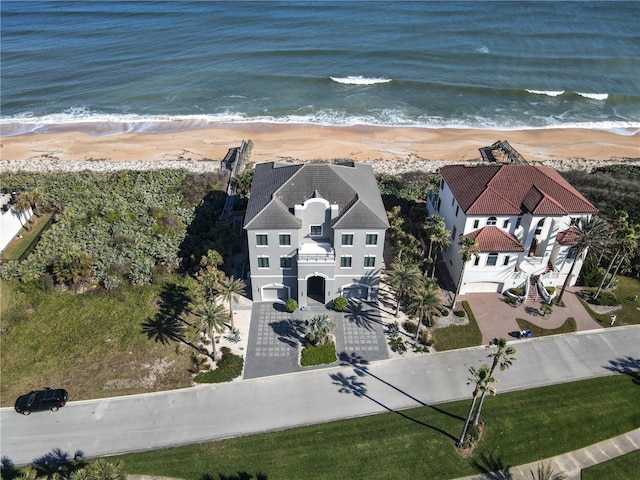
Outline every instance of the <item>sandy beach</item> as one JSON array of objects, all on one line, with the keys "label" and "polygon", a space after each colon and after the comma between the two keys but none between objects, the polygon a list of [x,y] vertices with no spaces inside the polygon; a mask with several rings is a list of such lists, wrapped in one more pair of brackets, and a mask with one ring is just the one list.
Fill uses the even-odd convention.
[{"label": "sandy beach", "polygon": [[549,129],[506,131],[455,129],[400,128],[364,126],[334,127],[313,125],[249,123],[245,124],[218,124],[199,129],[180,132],[148,134],[134,133],[100,136],[72,131],[57,133],[37,133],[1,138],[0,155],[0,171],[33,170],[43,171],[62,170],[82,170],[147,169],[183,167],[193,171],[210,171],[226,154],[228,149],[239,145],[241,141],[251,139],[254,145],[251,161],[255,163],[278,160],[308,161],[318,159],[347,159],[372,163],[377,172],[399,172],[419,169],[433,171],[444,163],[480,161],[479,149],[505,139],[530,162],[544,164],[561,170],[574,169],[589,169],[605,162],[640,164],[640,133],[623,135],[599,130],[575,129]]}]

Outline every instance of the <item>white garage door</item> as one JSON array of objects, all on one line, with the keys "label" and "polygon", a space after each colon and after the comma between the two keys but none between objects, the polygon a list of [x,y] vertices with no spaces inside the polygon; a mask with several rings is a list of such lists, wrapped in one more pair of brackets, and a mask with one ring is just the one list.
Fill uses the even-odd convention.
[{"label": "white garage door", "polygon": [[342,295],[347,298],[354,299],[358,299],[367,300],[368,296],[368,288],[363,286],[356,285],[352,285],[347,287],[344,287],[342,291]]},{"label": "white garage door", "polygon": [[262,301],[281,301],[286,302],[288,299],[288,289],[284,287],[265,287],[262,292]]},{"label": "white garage door", "polygon": [[466,285],[465,293],[501,293],[503,290],[503,283],[493,282],[481,282],[477,283],[471,283]]}]

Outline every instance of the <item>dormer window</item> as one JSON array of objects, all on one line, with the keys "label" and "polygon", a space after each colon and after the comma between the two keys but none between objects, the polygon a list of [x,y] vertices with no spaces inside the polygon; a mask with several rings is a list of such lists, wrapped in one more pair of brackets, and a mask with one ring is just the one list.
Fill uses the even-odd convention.
[{"label": "dormer window", "polygon": [[497,223],[497,218],[495,217],[488,217],[486,225],[489,226],[495,226]]}]

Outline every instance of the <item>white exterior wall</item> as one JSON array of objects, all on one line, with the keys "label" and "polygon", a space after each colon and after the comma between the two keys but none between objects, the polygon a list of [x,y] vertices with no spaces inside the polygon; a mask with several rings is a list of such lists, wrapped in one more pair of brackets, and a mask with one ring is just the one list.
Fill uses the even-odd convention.
[{"label": "white exterior wall", "polygon": [[27,211],[23,212],[18,212],[11,208],[6,211],[2,210],[0,220],[0,251],[3,251],[10,242],[20,231],[33,215],[31,208]]},{"label": "white exterior wall", "polygon": [[[558,271],[546,275],[543,281],[546,286],[561,286],[572,265],[573,259],[566,259],[571,247],[557,244],[556,239],[557,234],[569,228],[573,219],[584,215],[567,215],[562,217],[540,216],[525,214],[521,216],[495,216],[495,227],[514,235],[523,246],[524,252],[498,252],[496,266],[486,265],[490,252],[481,252],[478,262],[474,256],[466,265],[460,287],[460,294],[481,291],[503,291],[523,284],[530,276],[543,273],[550,262]],[[448,230],[452,232],[452,244],[441,254],[454,284],[458,284],[462,267],[462,260],[458,252],[460,246],[459,235],[465,235],[488,225],[489,216],[466,216],[459,207],[447,183],[443,181],[438,196],[427,203],[427,208],[430,215],[438,215],[444,218]],[[584,258],[579,258],[570,285],[574,285],[578,277]],[[537,234],[538,223],[544,219],[544,223]],[[531,247],[535,239],[538,243],[533,252]],[[507,256],[509,257],[507,265],[503,264]],[[520,226],[516,227],[520,217]]]}]

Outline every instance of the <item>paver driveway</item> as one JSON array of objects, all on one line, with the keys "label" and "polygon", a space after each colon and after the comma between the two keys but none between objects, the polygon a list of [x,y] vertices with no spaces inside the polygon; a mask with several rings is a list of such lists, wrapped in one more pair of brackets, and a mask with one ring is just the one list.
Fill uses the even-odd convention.
[{"label": "paver driveway", "polygon": [[383,322],[379,310],[365,303],[353,303],[346,312],[339,312],[321,309],[299,310],[293,313],[286,312],[282,305],[269,302],[253,303],[243,378],[248,379],[334,366],[340,363],[340,359],[334,364],[315,367],[301,367],[299,363],[300,346],[306,333],[305,321],[318,314],[327,313],[332,316],[336,326],[334,331],[338,355],[344,358],[356,356],[367,361],[383,360],[388,358]]}]

